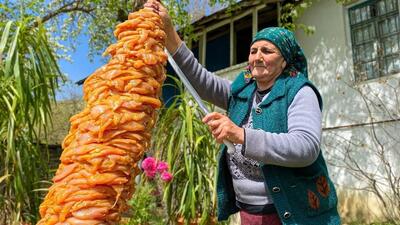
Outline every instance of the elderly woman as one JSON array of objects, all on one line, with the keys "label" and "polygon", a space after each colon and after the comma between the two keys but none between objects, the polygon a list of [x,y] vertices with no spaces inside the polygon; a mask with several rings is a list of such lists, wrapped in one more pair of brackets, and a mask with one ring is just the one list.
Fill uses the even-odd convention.
[{"label": "elderly woman", "polygon": [[148,1],[145,6],[151,8],[163,18],[167,36],[166,47],[202,98],[226,110],[228,116],[215,112],[206,115],[203,120],[210,128],[213,135],[219,143],[226,139],[235,144],[235,152],[228,155],[226,147],[222,145],[219,160],[217,184],[218,200],[218,220],[225,220],[233,213],[240,212],[242,224],[251,225],[263,224],[270,225],[280,224],[325,225],[341,224],[337,211],[337,199],[334,186],[329,177],[326,165],[320,149],[322,99],[317,89],[307,78],[307,62],[302,50],[291,32],[283,28],[267,28],[258,32],[252,41],[248,58],[248,67],[240,73],[232,83],[209,72],[197,62],[193,54],[180,39],[174,28],[165,8],[158,1]]}]

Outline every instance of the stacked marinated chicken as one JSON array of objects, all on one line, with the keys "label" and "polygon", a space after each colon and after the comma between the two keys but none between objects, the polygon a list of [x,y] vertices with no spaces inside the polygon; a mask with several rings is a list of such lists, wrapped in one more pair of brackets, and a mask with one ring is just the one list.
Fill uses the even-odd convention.
[{"label": "stacked marinated chicken", "polygon": [[107,49],[105,53],[111,55],[109,63],[96,70],[84,83],[84,99],[88,105],[84,110],[70,119],[71,128],[63,143],[63,152],[60,159],[61,163],[53,180],[53,184],[40,208],[41,219],[37,224],[68,224],[72,225],[113,224],[118,224],[121,218],[121,213],[127,209],[127,201],[131,196],[134,190],[134,178],[139,172],[137,163],[149,145],[151,129],[154,125],[156,117],[156,109],[161,106],[160,100],[161,86],[165,78],[165,65],[167,57],[164,51],[164,45],[165,35],[160,17],[147,8],[129,15],[128,20],[118,25],[114,33],[118,41]]}]

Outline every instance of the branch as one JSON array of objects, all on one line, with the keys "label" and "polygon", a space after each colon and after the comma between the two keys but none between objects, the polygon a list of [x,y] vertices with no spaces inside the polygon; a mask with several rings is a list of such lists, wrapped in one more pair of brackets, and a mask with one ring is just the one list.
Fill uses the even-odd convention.
[{"label": "branch", "polygon": [[[371,125],[372,131],[372,136],[375,142],[376,143],[377,143],[379,147],[377,151],[377,154],[383,164],[383,167],[387,175],[387,179],[391,188],[391,190],[395,193],[393,193],[397,198],[396,187],[395,183],[392,179],[396,177],[394,173],[393,174],[392,166],[387,159],[385,155],[385,148],[383,144],[379,138],[377,134],[376,128],[374,124]],[[373,120],[370,108],[367,101],[367,97],[363,95],[360,90],[360,92],[361,96],[365,103],[369,114]]]},{"label": "branch", "polygon": [[61,14],[71,12],[77,11],[82,12],[89,14],[95,9],[93,8],[89,8],[82,6],[80,6],[81,0],[76,0],[78,1],[73,1],[64,5],[63,5],[59,8],[51,12],[39,19],[33,23],[32,27],[36,27],[40,24],[38,23],[44,23],[49,20]]}]

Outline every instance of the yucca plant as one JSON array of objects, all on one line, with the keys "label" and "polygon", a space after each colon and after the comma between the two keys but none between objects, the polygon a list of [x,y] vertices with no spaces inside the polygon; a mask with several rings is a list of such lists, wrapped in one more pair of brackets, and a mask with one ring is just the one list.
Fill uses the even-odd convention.
[{"label": "yucca plant", "polygon": [[218,147],[208,128],[201,120],[203,116],[198,106],[191,97],[184,89],[179,81],[174,79],[181,94],[177,96],[173,99],[168,108],[164,108],[159,112],[159,116],[153,136],[153,148],[159,156],[169,164],[174,177],[173,181],[167,185],[164,191],[164,199],[172,224],[175,224],[177,219],[184,220],[186,224],[208,224],[215,219],[216,211],[216,194],[215,190],[216,178],[216,159],[218,152]]},{"label": "yucca plant", "polygon": [[21,224],[21,222],[29,222],[34,223],[37,219],[39,205],[41,201],[41,194],[38,190],[44,186],[38,181],[48,179],[48,152],[44,145],[46,141],[40,138],[45,137],[46,129],[49,125],[50,105],[55,98],[55,91],[58,86],[58,79],[62,76],[53,53],[49,46],[45,29],[42,25],[35,28],[29,27],[27,22],[23,21],[15,22],[9,21],[0,25],[1,34],[0,47],[0,176],[0,224]]}]

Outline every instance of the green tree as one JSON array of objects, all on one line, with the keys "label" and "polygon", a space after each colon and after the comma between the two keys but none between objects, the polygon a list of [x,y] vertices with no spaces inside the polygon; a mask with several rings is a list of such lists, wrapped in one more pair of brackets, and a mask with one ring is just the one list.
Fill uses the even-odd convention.
[{"label": "green tree", "polygon": [[[31,25],[35,27],[39,24],[44,23],[51,35],[50,40],[53,48],[57,50],[57,56],[69,59],[68,54],[73,50],[76,45],[77,37],[82,33],[89,36],[89,43],[90,49],[89,56],[91,57],[95,54],[100,54],[115,40],[112,34],[115,25],[127,19],[128,13],[141,8],[145,1],[143,0],[122,0],[112,1],[90,0],[54,0],[50,1],[36,0],[12,1],[7,0],[0,4],[0,21],[4,21],[8,18],[16,19],[21,18],[27,18]],[[192,1],[190,0],[183,0],[179,1],[173,0],[164,0],[163,3],[169,10],[176,25],[181,28],[185,35],[189,35],[191,30],[189,24],[192,19],[190,14],[185,10]],[[231,4],[235,2],[234,0],[213,0],[208,2],[209,5],[222,4]]]},{"label": "green tree", "polygon": [[[69,59],[68,54],[72,51],[76,45],[77,37],[82,33],[88,35],[90,48],[89,57],[91,57],[95,54],[101,54],[109,45],[115,41],[112,32],[116,24],[123,21],[127,18],[128,13],[141,8],[145,0],[118,0],[114,1],[88,0],[53,0],[49,2],[41,0],[35,0],[13,1],[5,0],[0,5],[0,21],[4,21],[8,18],[15,20],[21,18],[25,18],[31,25],[35,27],[39,24],[43,23],[51,34],[49,38],[52,46],[57,52],[57,58],[61,57]],[[162,0],[163,4],[168,8],[175,25],[180,28],[182,35],[190,38],[192,34],[191,22],[193,13],[188,12],[189,6],[206,0]],[[317,0],[288,0],[283,3],[281,18],[281,25],[292,30],[297,29],[304,29],[308,33],[313,32],[313,27],[295,23],[298,17]],[[227,7],[227,14],[237,9],[237,0],[208,0],[205,4],[212,7],[218,5]],[[335,0],[339,3],[345,3],[351,0]]]}]

